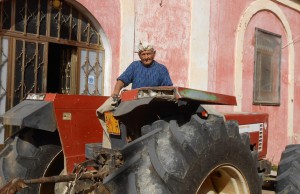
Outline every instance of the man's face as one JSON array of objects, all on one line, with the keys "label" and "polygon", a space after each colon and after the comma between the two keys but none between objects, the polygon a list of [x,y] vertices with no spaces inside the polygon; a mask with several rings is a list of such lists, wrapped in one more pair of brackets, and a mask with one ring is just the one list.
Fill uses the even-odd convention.
[{"label": "man's face", "polygon": [[148,65],[149,65],[153,62],[155,55],[155,51],[151,50],[147,50],[149,51],[145,51],[139,52],[139,56],[141,60],[142,63],[147,66]]}]

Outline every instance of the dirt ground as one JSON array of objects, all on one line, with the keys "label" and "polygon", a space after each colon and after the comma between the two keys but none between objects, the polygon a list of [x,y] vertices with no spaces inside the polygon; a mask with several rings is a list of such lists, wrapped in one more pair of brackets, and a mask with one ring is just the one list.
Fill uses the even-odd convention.
[{"label": "dirt ground", "polygon": [[263,189],[262,194],[275,194],[275,192],[274,191],[270,191],[264,190]]}]

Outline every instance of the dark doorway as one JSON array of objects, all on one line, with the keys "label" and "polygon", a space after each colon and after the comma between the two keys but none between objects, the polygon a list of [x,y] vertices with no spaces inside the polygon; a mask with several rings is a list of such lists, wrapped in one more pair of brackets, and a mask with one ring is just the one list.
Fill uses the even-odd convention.
[{"label": "dark doorway", "polygon": [[71,67],[73,63],[74,65],[74,61],[72,61],[72,55],[76,54],[76,47],[64,45],[59,44],[49,43],[48,52],[48,63],[47,84],[47,92],[50,93],[64,93],[69,94],[70,89],[71,85]]}]

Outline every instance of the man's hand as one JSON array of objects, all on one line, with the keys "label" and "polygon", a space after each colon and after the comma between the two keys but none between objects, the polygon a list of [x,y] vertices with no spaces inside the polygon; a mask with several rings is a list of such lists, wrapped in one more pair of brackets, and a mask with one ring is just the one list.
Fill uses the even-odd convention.
[{"label": "man's hand", "polygon": [[113,99],[113,103],[116,102],[117,103],[119,101],[120,97],[118,94],[112,94],[111,96]]},{"label": "man's hand", "polygon": [[114,88],[114,90],[112,94],[111,93],[111,97],[115,98],[113,97],[119,97],[119,94],[121,90],[124,86],[124,85],[123,81],[119,80],[117,80],[117,82]]},{"label": "man's hand", "polygon": [[113,97],[109,97],[97,110],[96,112],[98,116],[98,117],[105,112],[110,111],[112,111],[116,109],[119,98],[118,96],[115,100]]}]

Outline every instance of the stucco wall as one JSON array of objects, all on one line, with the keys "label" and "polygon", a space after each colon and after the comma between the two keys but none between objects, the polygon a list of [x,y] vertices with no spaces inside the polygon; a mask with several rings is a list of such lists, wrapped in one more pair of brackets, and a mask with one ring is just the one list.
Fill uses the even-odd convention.
[{"label": "stucco wall", "polygon": [[293,45],[295,52],[294,59],[295,63],[294,68],[294,98],[293,102],[294,108],[293,116],[294,120],[293,137],[291,140],[292,143],[300,143],[300,128],[297,126],[300,126],[300,22],[299,18],[300,16],[299,11],[294,10],[288,8],[284,6],[280,6],[286,15],[286,16],[291,24],[290,26],[293,33],[292,36],[293,41],[289,42],[285,45],[284,46],[285,51],[289,45]]},{"label": "stucco wall", "polygon": [[[299,46],[288,44],[291,39],[296,39],[299,33],[299,23],[296,18],[300,17],[299,12],[284,5],[274,3],[273,1],[259,0],[261,1],[241,1],[237,4],[232,1],[211,1],[210,37],[209,68],[209,90],[234,95],[238,97],[238,107],[233,110],[265,112],[269,113],[269,139],[268,158],[276,164],[280,160],[280,155],[286,144],[298,142],[298,135],[299,131],[297,127],[299,124],[299,110],[299,88],[298,84],[299,80],[299,67]],[[253,81],[254,61],[255,27],[260,28],[278,34],[282,36],[281,77],[281,97],[280,106],[258,106],[252,105],[253,91]],[[232,107],[216,107],[220,110],[225,111],[233,111]],[[237,46],[242,44],[242,48]]]},{"label": "stucco wall", "polygon": [[[235,78],[234,74],[235,70],[234,62],[235,64],[235,52],[236,32],[239,20],[243,12],[252,1],[240,1],[237,4],[236,1],[211,1],[210,34],[209,45],[209,71],[208,90],[215,92],[222,93],[230,95],[234,95],[234,90]],[[233,107],[223,107],[219,110],[228,111],[233,111]]]},{"label": "stucco wall", "polygon": [[190,34],[191,25],[190,27],[191,15],[191,0],[175,0],[161,1],[145,0],[141,1],[137,0],[135,2],[136,6],[135,11],[136,11],[135,34],[135,41],[137,44],[139,40],[146,40],[154,44],[157,50],[156,60],[164,64],[168,67],[173,83],[180,86],[187,86],[188,74]]},{"label": "stucco wall", "polygon": [[[112,63],[111,84],[113,86],[118,75],[128,66],[130,57],[122,58],[120,48],[133,47],[123,39],[133,36],[133,45],[137,45],[140,40],[144,40],[154,44],[157,51],[156,56],[156,60],[164,64],[168,67],[171,77],[175,85],[182,86],[188,86],[190,37],[191,25],[191,0],[156,1],[150,0],[140,1],[128,0],[124,2],[122,8],[122,2],[116,0],[108,1],[96,0],[98,1],[84,0],[78,0],[98,21],[103,29],[109,40],[112,53]],[[133,34],[122,34],[122,30],[126,28],[134,28]],[[122,17],[128,17],[129,14],[134,14],[132,23],[130,23]],[[132,9],[126,5],[124,5],[130,3],[134,3],[133,7],[133,13],[127,12],[129,11],[124,9]],[[132,60],[137,60],[138,58],[137,54],[132,53]],[[127,51],[122,51],[123,55],[125,55]],[[127,53],[134,51],[129,49]],[[127,45],[122,45],[122,43]]]},{"label": "stucco wall", "polygon": [[[274,14],[268,11],[262,11],[253,16],[249,24],[245,35],[243,65],[243,94],[242,103],[243,101],[242,109],[243,111],[264,112],[269,113],[269,126],[268,157],[273,160],[277,162],[279,161],[280,153],[278,153],[278,150],[283,150],[287,142],[287,117],[281,117],[284,115],[288,115],[288,98],[287,94],[288,86],[288,49],[282,49],[281,64],[281,95],[280,106],[266,106],[252,105],[253,93],[254,58],[255,37],[254,33],[256,27],[278,34],[282,36],[282,45],[284,45],[288,42],[285,34],[285,30],[282,25],[282,24]],[[275,121],[281,121],[279,122],[273,122]]]}]

